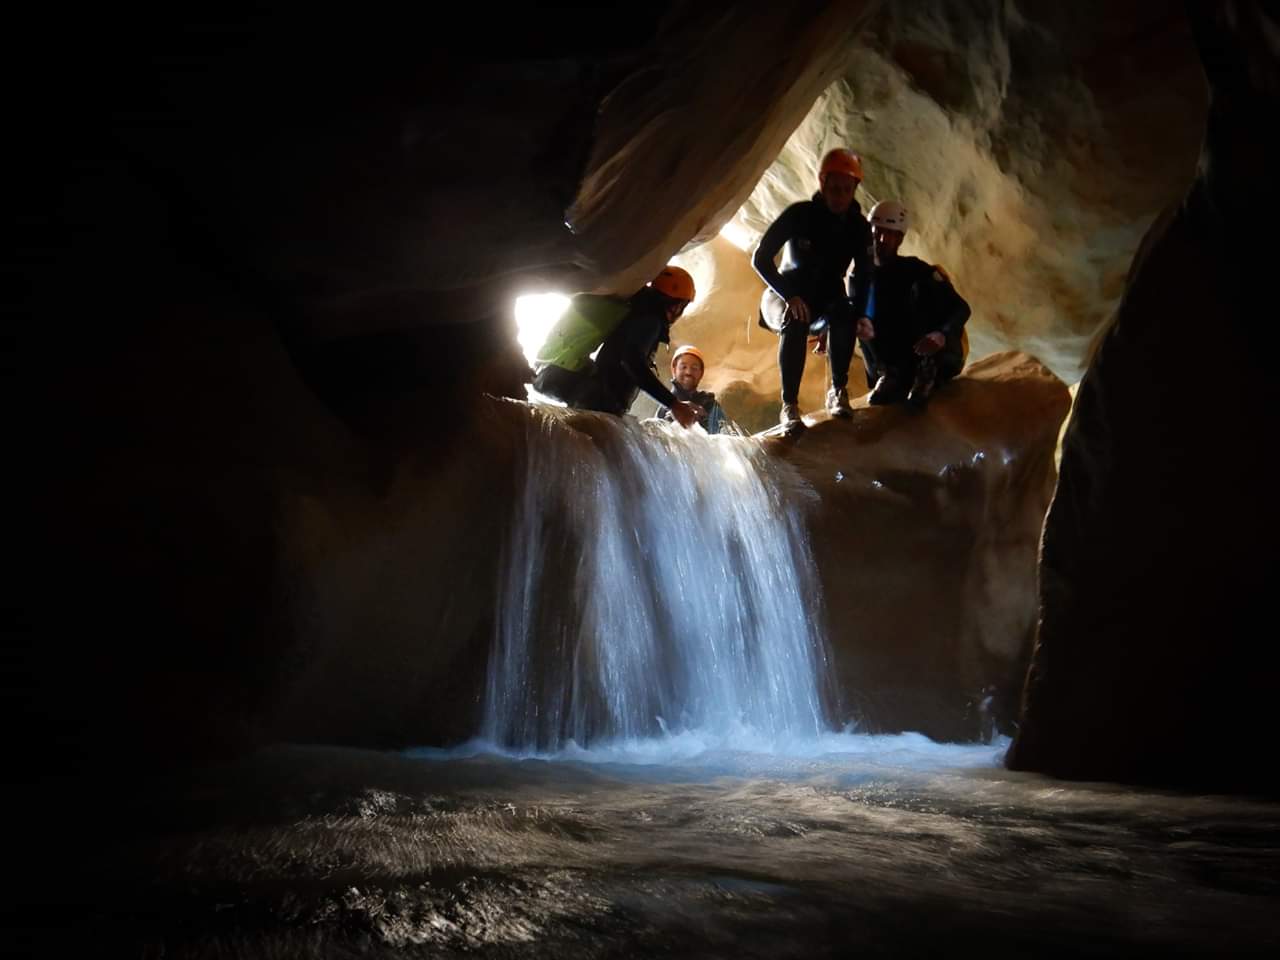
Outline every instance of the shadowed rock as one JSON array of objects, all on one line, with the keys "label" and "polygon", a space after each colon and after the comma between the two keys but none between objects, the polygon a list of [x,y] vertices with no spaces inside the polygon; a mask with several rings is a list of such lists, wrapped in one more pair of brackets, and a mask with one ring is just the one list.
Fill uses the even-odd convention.
[{"label": "shadowed rock", "polygon": [[[1077,779],[1106,779],[1215,790],[1276,790],[1267,763],[1277,733],[1271,571],[1278,530],[1269,444],[1257,434],[1276,408],[1268,304],[1274,302],[1274,268],[1262,248],[1243,243],[1242,225],[1273,223],[1280,210],[1274,171],[1280,154],[1260,133],[1259,119],[1280,111],[1280,28],[1271,5],[1247,3],[1193,5],[1195,30],[1211,89],[1211,105],[1198,178],[1183,203],[1169,209],[1149,233],[1132,269],[1122,302],[1081,384],[1063,445],[1061,475],[1046,524],[1041,566],[1041,617],[1020,732],[1009,754],[1009,766]],[[1190,392],[1180,371],[1190,345],[1203,350],[1200,389]]]}]

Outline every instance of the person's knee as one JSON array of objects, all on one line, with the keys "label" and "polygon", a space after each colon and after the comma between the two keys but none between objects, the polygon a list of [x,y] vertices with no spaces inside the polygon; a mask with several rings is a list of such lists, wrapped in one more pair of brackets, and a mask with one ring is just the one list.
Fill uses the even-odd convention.
[{"label": "person's knee", "polygon": [[850,361],[854,351],[855,340],[851,325],[843,323],[832,323],[829,334],[829,342],[832,352],[840,355],[842,360],[846,354]]},{"label": "person's knee", "polygon": [[940,383],[954,378],[960,374],[964,365],[964,359],[962,355],[944,350],[939,353],[936,358],[936,380]]},{"label": "person's knee", "polygon": [[793,319],[786,322],[783,327],[781,333],[781,338],[784,343],[802,342],[806,341],[810,333],[810,323],[798,321]]}]

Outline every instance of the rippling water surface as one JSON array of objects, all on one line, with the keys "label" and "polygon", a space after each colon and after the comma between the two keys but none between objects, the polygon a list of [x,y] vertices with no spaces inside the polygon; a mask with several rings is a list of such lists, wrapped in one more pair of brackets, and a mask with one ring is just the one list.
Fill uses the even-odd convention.
[{"label": "rippling water surface", "polygon": [[[527,484],[505,549],[496,631],[483,707],[485,739],[457,749],[389,753],[284,745],[186,780],[104,783],[101,796],[64,796],[63,840],[88,870],[67,870],[49,853],[37,887],[43,906],[28,921],[44,954],[155,957],[809,957],[977,952],[983,956],[1267,953],[1280,949],[1280,805],[1057,782],[1000,768],[1006,743],[941,746],[916,735],[872,736],[835,732],[819,591],[794,490],[751,442],[633,425],[602,425],[589,450],[554,417],[533,421]],[[62,929],[76,928],[76,950],[60,950]]]},{"label": "rippling water surface", "polygon": [[459,751],[393,754],[283,746],[181,787],[155,784],[134,802],[147,827],[105,848],[90,882],[101,895],[89,919],[101,940],[140,956],[569,956],[713,956],[786,957],[905,954],[976,948],[986,953],[1065,952],[1105,955],[1264,952],[1280,946],[1279,805],[1242,799],[1181,796],[1102,785],[1065,784],[998,768],[1002,745],[940,746],[918,736],[866,737],[834,734],[786,756],[720,748],[691,736],[537,759],[486,754],[478,744]]}]

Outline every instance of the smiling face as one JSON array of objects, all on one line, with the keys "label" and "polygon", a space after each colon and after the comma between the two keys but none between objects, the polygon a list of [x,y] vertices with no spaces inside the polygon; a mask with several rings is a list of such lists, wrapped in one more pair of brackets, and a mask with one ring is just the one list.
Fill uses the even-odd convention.
[{"label": "smiling face", "polygon": [[690,354],[686,354],[678,357],[673,367],[673,379],[683,390],[692,391],[696,389],[703,376],[703,364],[697,357]]}]

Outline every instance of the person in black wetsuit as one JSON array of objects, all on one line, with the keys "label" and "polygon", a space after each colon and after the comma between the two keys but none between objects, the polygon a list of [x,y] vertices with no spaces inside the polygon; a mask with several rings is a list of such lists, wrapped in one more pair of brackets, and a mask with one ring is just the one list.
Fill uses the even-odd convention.
[{"label": "person in black wetsuit", "polygon": [[874,261],[867,293],[866,309],[856,328],[867,364],[868,383],[875,383],[867,401],[874,405],[904,401],[914,409],[923,409],[937,385],[958,375],[965,363],[964,326],[971,312],[968,304],[957,292],[943,269],[914,257],[900,255],[898,251],[909,225],[908,211],[899,201],[887,200],[876,204],[867,216],[873,236]]},{"label": "person in black wetsuit", "polygon": [[[587,294],[576,295],[542,346],[535,364],[534,389],[576,408],[621,415],[629,409],[640,389],[670,410],[674,419],[688,429],[706,415],[697,405],[679,399],[659,380],[651,365],[658,344],[669,342],[669,329],[696,295],[692,278],[684,269],[669,265],[650,283],[628,299]],[[600,348],[593,361],[589,355]]]},{"label": "person in black wetsuit", "polygon": [[[671,357],[671,388],[677,399],[689,401],[707,412],[702,424],[708,434],[716,434],[728,420],[713,392],[697,390],[705,372],[705,358],[701,351],[691,345],[683,345],[674,351]],[[673,420],[673,415],[669,409],[660,407],[655,415],[658,419]]]},{"label": "person in black wetsuit", "polygon": [[[855,319],[863,317],[872,255],[870,229],[854,196],[863,176],[860,158],[843,148],[828,151],[819,166],[819,191],[809,200],[790,205],[766,230],[752,256],[752,266],[767,285],[761,304],[760,323],[780,334],[779,361],[782,384],[781,424],[790,430],[801,426],[798,396],[806,359],[806,347],[810,336],[827,335],[831,385],[825,403],[832,416],[851,416],[847,390],[848,370],[853,356]],[[845,276],[852,261],[859,267],[847,289]],[[780,270],[774,261],[785,244],[787,254]]]}]

